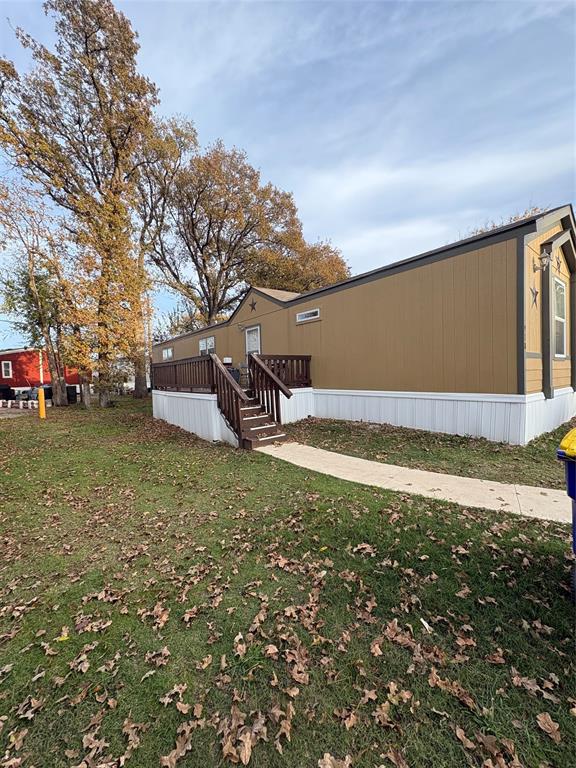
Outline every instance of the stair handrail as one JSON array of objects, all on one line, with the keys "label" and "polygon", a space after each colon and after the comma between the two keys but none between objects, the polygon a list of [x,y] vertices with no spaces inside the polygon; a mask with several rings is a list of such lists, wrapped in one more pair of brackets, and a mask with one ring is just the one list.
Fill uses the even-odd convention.
[{"label": "stair handrail", "polygon": [[291,398],[293,394],[291,390],[287,386],[264,362],[257,353],[251,353],[249,356],[249,362],[251,358],[262,370],[265,374],[280,390],[287,398]]},{"label": "stair handrail", "polygon": [[248,356],[248,362],[251,384],[254,394],[260,404],[271,416],[278,424],[282,423],[281,417],[280,396],[281,392],[287,399],[291,398],[293,393],[263,361],[259,357],[257,353],[250,353]]},{"label": "stair handrail", "polygon": [[237,436],[241,446],[243,437],[242,432],[242,425],[241,410],[242,404],[249,401],[248,397],[215,353],[210,353],[213,369],[213,375],[218,407],[230,426]]}]

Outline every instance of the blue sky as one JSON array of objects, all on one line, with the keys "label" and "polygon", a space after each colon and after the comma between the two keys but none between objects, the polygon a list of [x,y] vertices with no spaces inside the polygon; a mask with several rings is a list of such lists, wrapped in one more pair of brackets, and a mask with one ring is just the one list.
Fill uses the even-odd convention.
[{"label": "blue sky", "polygon": [[[203,145],[220,136],[227,144],[244,148],[265,179],[293,192],[308,239],[330,238],[341,250],[355,274],[464,237],[475,225],[520,211],[533,204],[553,206],[575,200],[575,7],[573,2],[474,1],[444,2],[298,2],[215,2],[127,0],[116,4],[127,14],[140,37],[140,69],[159,86],[163,114],[181,113],[194,119]],[[15,42],[6,17],[46,43],[53,39],[52,31],[39,2],[0,2],[0,50],[21,66],[27,61]],[[172,301],[164,295],[158,302],[165,309]]]}]

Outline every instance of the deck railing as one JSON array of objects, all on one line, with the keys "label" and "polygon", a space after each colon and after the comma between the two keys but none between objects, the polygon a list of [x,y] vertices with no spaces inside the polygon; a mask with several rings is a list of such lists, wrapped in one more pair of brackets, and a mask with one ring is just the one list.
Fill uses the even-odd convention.
[{"label": "deck railing", "polygon": [[292,388],[311,387],[310,367],[311,355],[276,355],[262,354],[257,357],[288,387]]},{"label": "deck railing", "polygon": [[243,436],[242,431],[242,425],[241,410],[242,404],[248,402],[249,398],[216,355],[211,353],[209,357],[212,365],[218,406],[230,426],[237,436],[241,445]]},{"label": "deck railing", "polygon": [[162,390],[215,392],[214,371],[212,360],[207,355],[170,362],[153,364],[153,388]]},{"label": "deck railing", "polygon": [[[215,354],[206,355],[175,361],[152,364],[153,388],[159,390],[216,393],[219,409],[238,438],[240,446],[245,444],[243,429],[242,406],[251,400]],[[310,375],[310,356],[285,355],[287,356],[249,354],[248,361],[251,394],[276,423],[281,423],[280,394],[288,398],[292,397],[291,388],[311,386]]]},{"label": "deck railing", "polygon": [[291,391],[257,354],[250,354],[248,357],[248,362],[252,391],[254,396],[265,410],[277,423],[281,423],[280,393],[289,398],[293,396]]},{"label": "deck railing", "polygon": [[153,379],[153,388],[159,390],[216,393],[218,406],[231,428],[242,443],[242,427],[241,410],[242,404],[248,401],[248,397],[215,354],[211,354],[172,362],[160,363],[152,365]]}]

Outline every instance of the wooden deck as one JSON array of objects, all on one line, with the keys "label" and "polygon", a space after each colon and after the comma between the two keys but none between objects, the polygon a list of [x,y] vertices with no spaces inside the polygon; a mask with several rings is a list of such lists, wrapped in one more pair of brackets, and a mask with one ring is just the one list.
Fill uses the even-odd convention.
[{"label": "wooden deck", "polygon": [[250,449],[286,438],[279,428],[281,421],[280,396],[292,398],[291,389],[311,386],[310,369],[311,356],[283,355],[265,355],[249,354],[248,359],[248,373],[249,385],[247,389],[242,388],[215,353],[152,365],[153,389],[169,391],[216,394],[218,407],[226,422],[237,437],[240,447]]}]

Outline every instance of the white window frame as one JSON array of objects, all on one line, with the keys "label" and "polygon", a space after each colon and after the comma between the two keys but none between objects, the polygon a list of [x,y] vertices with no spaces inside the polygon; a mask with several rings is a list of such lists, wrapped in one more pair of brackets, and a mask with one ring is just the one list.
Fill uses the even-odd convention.
[{"label": "white window frame", "polygon": [[207,336],[209,337],[204,337],[199,340],[199,355],[207,355],[214,352],[215,348],[215,336]]},{"label": "white window frame", "polygon": [[[567,354],[566,344],[567,340],[567,297],[566,284],[560,279],[554,276],[554,355],[558,358],[566,358]],[[556,284],[562,287],[564,298],[564,317],[557,314],[556,291]],[[559,321],[563,326],[563,350],[560,354],[557,349],[557,342],[556,325]]]},{"label": "white window frame", "polygon": [[173,359],[173,351],[174,351],[173,347],[167,347],[169,348],[164,348],[162,351],[162,357],[163,361],[168,361]]},{"label": "white window frame", "polygon": [[296,323],[299,324],[321,319],[320,318],[320,308],[314,308],[307,310],[303,311],[296,314]]},{"label": "white window frame", "polygon": [[[2,378],[13,378],[13,374],[12,361],[10,360],[3,360],[1,361],[2,371]],[[5,373],[5,366],[7,366],[8,373]]]},{"label": "white window frame", "polygon": [[251,331],[257,331],[258,335],[258,351],[251,350],[251,352],[257,354],[261,354],[261,328],[259,324],[254,326],[246,327],[245,330],[245,347],[246,359],[249,353],[248,346],[248,333]]}]

